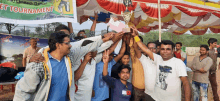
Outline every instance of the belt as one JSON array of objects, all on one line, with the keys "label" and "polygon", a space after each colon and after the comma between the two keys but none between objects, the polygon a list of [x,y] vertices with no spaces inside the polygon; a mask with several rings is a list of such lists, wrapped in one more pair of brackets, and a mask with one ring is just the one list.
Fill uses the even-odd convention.
[{"label": "belt", "polygon": [[134,89],[141,91],[145,91],[145,89],[140,89],[136,87],[133,86]]}]

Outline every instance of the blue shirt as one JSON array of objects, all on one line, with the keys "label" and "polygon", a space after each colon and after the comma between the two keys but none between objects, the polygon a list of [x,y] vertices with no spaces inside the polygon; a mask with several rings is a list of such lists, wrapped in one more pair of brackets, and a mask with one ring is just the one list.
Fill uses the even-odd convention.
[{"label": "blue shirt", "polygon": [[53,58],[49,53],[48,51],[49,60],[51,64],[52,72],[51,84],[49,93],[48,98],[48,100],[46,101],[68,101],[67,93],[68,85],[68,77],[67,70],[65,62],[65,60],[63,57],[60,62],[59,60],[58,62],[58,60]]},{"label": "blue shirt", "polygon": [[[109,87],[106,83],[102,78],[103,78],[102,76],[104,63],[102,62],[103,61],[99,62],[96,66],[95,78],[94,79],[93,89],[95,92],[95,97],[92,98],[92,101],[101,101],[109,98]],[[111,75],[111,70],[114,64],[116,64],[115,60],[113,58],[108,64],[108,74]]]},{"label": "blue shirt", "polygon": [[103,76],[103,80],[108,84],[111,89],[111,101],[130,101],[132,92],[132,84],[128,82],[127,83],[127,88],[126,85],[123,84],[119,79],[115,79],[107,75],[108,76]]}]

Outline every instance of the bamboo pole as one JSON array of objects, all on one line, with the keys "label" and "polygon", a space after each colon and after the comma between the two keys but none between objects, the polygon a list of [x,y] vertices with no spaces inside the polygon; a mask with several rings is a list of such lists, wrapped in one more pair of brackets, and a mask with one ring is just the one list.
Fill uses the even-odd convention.
[{"label": "bamboo pole", "polygon": [[158,0],[158,14],[159,26],[159,42],[161,42],[161,13],[160,4],[160,0]]}]

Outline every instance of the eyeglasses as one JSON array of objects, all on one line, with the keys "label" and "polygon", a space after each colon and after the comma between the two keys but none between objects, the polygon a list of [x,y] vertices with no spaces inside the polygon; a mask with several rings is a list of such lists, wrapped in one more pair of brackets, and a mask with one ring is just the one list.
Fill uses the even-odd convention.
[{"label": "eyeglasses", "polygon": [[148,49],[153,50],[157,49],[158,48],[152,47],[148,47]]},{"label": "eyeglasses", "polygon": [[69,45],[70,45],[70,42],[63,42],[64,44]]}]

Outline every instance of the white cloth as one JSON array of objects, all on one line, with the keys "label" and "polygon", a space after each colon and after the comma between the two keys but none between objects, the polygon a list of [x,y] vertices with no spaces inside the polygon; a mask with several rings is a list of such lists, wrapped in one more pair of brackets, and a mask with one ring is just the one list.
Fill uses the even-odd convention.
[{"label": "white cloth", "polygon": [[185,77],[187,76],[186,67],[182,60],[178,59],[174,57],[166,61],[163,61],[162,57],[160,55],[154,54],[154,63],[156,63],[157,69],[157,79],[155,88],[155,92],[154,94],[157,100],[155,101],[181,101],[181,82],[180,77]]},{"label": "white cloth", "polygon": [[181,57],[186,59],[187,56],[185,52],[181,51]]},{"label": "white cloth", "polygon": [[[102,54],[98,54],[95,58],[96,59],[92,59],[91,64],[90,63],[86,63],[88,64],[86,65],[82,75],[78,81],[76,81],[76,85],[78,86],[78,90],[75,94],[75,98],[74,96],[75,101],[91,101],[92,93],[93,84],[95,76],[96,67],[96,63],[99,63],[100,62],[102,58]],[[80,60],[83,61],[83,58]],[[78,67],[79,67],[79,65],[75,66]]]},{"label": "white cloth", "polygon": [[157,73],[156,70],[157,72],[156,64],[152,61],[154,60],[152,60],[148,57],[146,57],[146,56],[142,54],[141,58],[139,58],[140,61],[142,65],[144,70],[145,82],[145,93],[152,96],[152,94],[153,94],[156,82],[156,77]]}]

